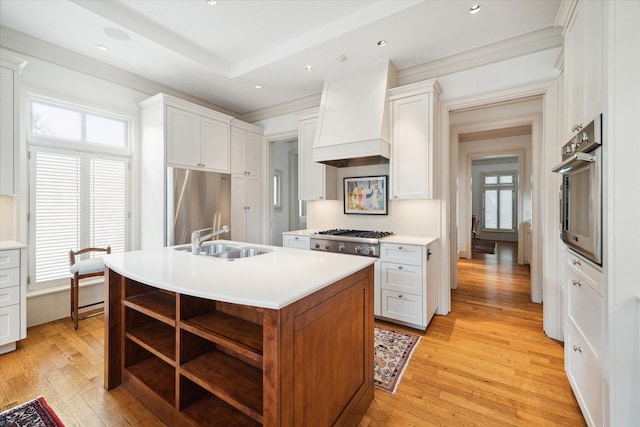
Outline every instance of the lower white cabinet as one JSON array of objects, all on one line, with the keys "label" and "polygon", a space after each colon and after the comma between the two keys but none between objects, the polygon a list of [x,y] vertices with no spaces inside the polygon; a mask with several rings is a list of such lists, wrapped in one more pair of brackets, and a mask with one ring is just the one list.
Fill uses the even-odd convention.
[{"label": "lower white cabinet", "polygon": [[7,249],[0,250],[0,354],[15,350],[17,341],[26,338],[26,249],[22,248]]},{"label": "lower white cabinet", "polygon": [[425,330],[437,308],[437,286],[434,269],[436,262],[433,258],[437,252],[436,243],[433,242],[427,245],[420,245],[396,243],[381,243],[380,248],[381,257],[379,262],[380,292],[380,314],[375,314],[386,320]]},{"label": "lower white cabinet", "polygon": [[602,284],[602,275],[599,270],[581,257],[569,252],[568,263],[566,267],[567,287],[565,329],[565,368],[568,378],[586,421],[589,426],[603,426],[603,380],[602,361],[603,311]]},{"label": "lower white cabinet", "polygon": [[310,250],[310,236],[290,235],[285,233],[283,236],[283,247],[307,250]]}]

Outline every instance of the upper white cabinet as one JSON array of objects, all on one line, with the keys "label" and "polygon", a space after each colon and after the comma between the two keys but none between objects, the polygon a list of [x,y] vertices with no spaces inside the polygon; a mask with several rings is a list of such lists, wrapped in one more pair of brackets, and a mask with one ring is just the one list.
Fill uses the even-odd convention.
[{"label": "upper white cabinet", "polygon": [[27,64],[9,57],[3,53],[0,62],[0,176],[0,195],[7,195],[16,194],[18,191],[17,175],[18,155],[19,113],[19,90],[18,92],[20,70]]},{"label": "upper white cabinet", "polygon": [[261,168],[262,160],[262,141],[263,129],[234,119],[231,128],[231,174],[243,174],[257,176],[262,176]]},{"label": "upper white cabinet", "polygon": [[313,146],[318,120],[318,109],[312,109],[299,114],[298,131],[298,166],[299,174],[298,189],[299,187],[298,195],[300,200],[333,200],[337,199],[337,171],[335,167],[313,162]]},{"label": "upper white cabinet", "polygon": [[602,113],[603,89],[603,3],[599,1],[579,1],[565,23],[564,40],[564,94],[565,104],[563,133],[564,141],[568,140],[585,125],[592,121],[598,114]]},{"label": "upper white cabinet", "polygon": [[231,240],[255,243],[262,243],[263,218],[262,211],[262,162],[263,158],[262,151],[263,129],[259,127],[234,119],[231,125],[231,172],[232,176],[231,187]]},{"label": "upper white cabinet", "polygon": [[187,168],[195,168],[214,172],[229,173],[230,169],[230,116],[223,115],[216,117],[218,113],[205,116],[200,113],[166,105],[166,161],[168,165]]},{"label": "upper white cabinet", "polygon": [[437,177],[436,146],[439,136],[439,97],[441,89],[436,79],[394,88],[389,91],[391,107],[392,149],[390,168],[391,199],[428,199],[436,197],[434,193],[434,178]]}]

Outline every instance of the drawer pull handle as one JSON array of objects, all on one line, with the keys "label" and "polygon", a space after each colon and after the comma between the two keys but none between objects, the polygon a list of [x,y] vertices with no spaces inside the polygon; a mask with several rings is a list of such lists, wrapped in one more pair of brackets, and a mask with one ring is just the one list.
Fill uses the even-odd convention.
[{"label": "drawer pull handle", "polygon": [[578,346],[574,345],[573,348],[574,352],[578,352],[581,353],[582,351],[580,346]]},{"label": "drawer pull handle", "polygon": [[574,286],[578,285],[576,286],[580,286],[582,285],[580,281],[573,280],[572,283]]},{"label": "drawer pull handle", "polygon": [[399,294],[398,298],[402,298],[403,296],[403,294]]},{"label": "drawer pull handle", "polygon": [[574,265],[580,266],[581,264],[580,260],[576,259],[573,259],[572,262],[573,266]]},{"label": "drawer pull handle", "polygon": [[403,246],[398,246],[398,249],[401,250],[403,249]]},{"label": "drawer pull handle", "polygon": [[403,266],[398,266],[398,269],[401,270],[403,269]]}]

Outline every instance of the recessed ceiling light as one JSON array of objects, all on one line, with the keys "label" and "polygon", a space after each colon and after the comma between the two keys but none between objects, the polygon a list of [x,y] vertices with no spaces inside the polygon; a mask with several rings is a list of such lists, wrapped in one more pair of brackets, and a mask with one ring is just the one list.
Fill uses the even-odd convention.
[{"label": "recessed ceiling light", "polygon": [[217,5],[218,1],[219,0],[206,0],[209,5]]},{"label": "recessed ceiling light", "polygon": [[308,71],[312,71],[313,69],[312,65],[308,65],[304,68]]},{"label": "recessed ceiling light", "polygon": [[107,51],[108,49],[108,47],[104,45],[98,44],[96,44],[95,47],[99,50],[103,51]]},{"label": "recessed ceiling light", "polygon": [[255,84],[255,88],[257,89],[261,89],[264,87],[260,84]]},{"label": "recessed ceiling light", "polygon": [[377,42],[377,45],[381,47],[387,45],[387,41],[385,40],[381,40]]},{"label": "recessed ceiling light", "polygon": [[343,62],[347,60],[347,56],[343,54],[339,55],[336,59],[336,61],[341,62]]},{"label": "recessed ceiling light", "polygon": [[469,10],[468,13],[471,14],[476,14],[481,11],[482,7],[482,6],[478,4],[474,4]]},{"label": "recessed ceiling light", "polygon": [[130,38],[130,36],[122,30],[114,28],[105,28],[104,31],[108,36],[114,39],[121,41],[128,41]]}]

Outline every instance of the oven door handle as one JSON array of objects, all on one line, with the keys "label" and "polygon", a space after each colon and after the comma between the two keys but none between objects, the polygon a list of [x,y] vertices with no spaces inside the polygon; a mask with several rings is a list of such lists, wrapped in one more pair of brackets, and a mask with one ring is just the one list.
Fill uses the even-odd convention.
[{"label": "oven door handle", "polygon": [[578,166],[583,166],[584,163],[595,162],[596,160],[596,156],[588,153],[579,152],[581,153],[575,153],[570,157],[565,160],[554,168],[551,171],[556,172],[562,174],[566,174],[572,171]]}]

